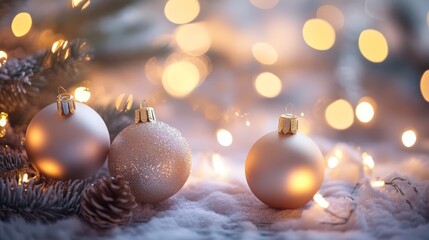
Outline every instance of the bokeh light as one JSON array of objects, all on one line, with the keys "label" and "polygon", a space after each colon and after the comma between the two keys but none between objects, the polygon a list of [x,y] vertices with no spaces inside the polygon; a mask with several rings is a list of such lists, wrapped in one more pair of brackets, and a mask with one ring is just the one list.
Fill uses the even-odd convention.
[{"label": "bokeh light", "polygon": [[321,19],[323,19],[330,23],[336,30],[340,30],[344,25],[344,16],[341,10],[335,6],[331,5],[324,5],[320,7],[319,7],[317,11],[317,17]]},{"label": "bokeh light", "polygon": [[429,70],[426,70],[422,76],[421,79],[420,84],[420,88],[422,95],[425,100],[429,102]]},{"label": "bokeh light", "polygon": [[382,33],[376,30],[372,29],[368,29],[363,31],[362,31],[359,37],[359,49],[362,55],[368,60],[375,63],[379,63],[384,61],[388,55],[388,44],[386,39]]},{"label": "bokeh light", "polygon": [[332,156],[328,158],[327,164],[328,168],[332,168],[330,169],[337,167],[339,163],[339,161],[337,157],[336,156]]},{"label": "bokeh light", "polygon": [[6,61],[8,56],[7,57],[7,53],[4,51],[0,51],[0,63]]},{"label": "bokeh light", "polygon": [[165,5],[164,9],[164,13],[167,19],[171,22],[177,24],[183,24],[188,23],[195,19],[198,15],[200,11],[200,5],[198,1],[196,0],[169,0]]},{"label": "bokeh light", "polygon": [[[72,0],[72,7],[75,8],[79,6],[83,0]],[[87,8],[90,4],[90,0],[87,0],[85,4],[81,7],[81,10],[83,10]]]},{"label": "bokeh light", "polygon": [[316,193],[313,197],[313,199],[321,208],[325,209],[329,207],[329,202],[325,200],[321,194],[320,193]]},{"label": "bokeh light", "polygon": [[227,172],[227,168],[223,158],[217,153],[216,153],[212,155],[211,162],[212,167],[215,172],[216,173],[222,176],[225,176]]},{"label": "bokeh light", "polygon": [[82,102],[86,102],[90,99],[91,95],[91,94],[88,88],[86,87],[79,87],[75,89],[74,96],[77,101]]},{"label": "bokeh light", "polygon": [[409,148],[413,146],[416,142],[417,140],[417,136],[414,130],[407,130],[403,132],[402,137],[402,142],[405,147]]},{"label": "bokeh light", "polygon": [[1,112],[0,115],[0,127],[5,127],[8,122],[8,114],[4,112]]},{"label": "bokeh light", "polygon": [[273,98],[279,95],[282,89],[282,85],[281,81],[277,76],[272,73],[268,72],[263,72],[256,77],[255,84],[255,88],[258,93],[263,96],[269,98]]},{"label": "bokeh light", "polygon": [[366,123],[370,122],[373,118],[375,114],[375,112],[374,108],[370,102],[368,101],[363,100],[359,102],[360,103],[356,106],[356,110],[355,111],[357,119],[361,122]]},{"label": "bokeh light", "polygon": [[331,24],[324,20],[315,18],[309,20],[304,24],[302,32],[304,40],[309,46],[317,50],[328,50],[334,45],[336,36],[335,31]]},{"label": "bokeh light", "polygon": [[195,23],[191,24],[181,25],[176,31],[175,36],[176,41],[180,49],[184,52],[190,55],[194,56],[198,56],[202,55],[208,51],[210,47],[211,43],[211,39],[209,34],[207,30],[203,24],[199,23]]},{"label": "bokeh light", "polygon": [[67,41],[63,40],[64,39],[60,39],[56,41],[52,44],[51,51],[53,53],[57,52],[60,48],[67,45]]},{"label": "bokeh light", "polygon": [[184,97],[191,93],[197,86],[199,82],[200,76],[198,68],[190,62],[186,61],[181,61],[170,64],[164,70],[162,77],[162,83],[165,90],[171,95],[179,98]]},{"label": "bokeh light", "polygon": [[385,181],[381,180],[372,180],[374,181],[370,181],[372,182],[370,183],[372,187],[381,187],[385,186]]},{"label": "bokeh light", "polygon": [[233,141],[233,139],[232,135],[228,130],[224,129],[219,129],[216,134],[217,138],[218,141],[220,145],[227,147],[231,145]]},{"label": "bokeh light", "polygon": [[11,27],[13,34],[17,37],[21,37],[25,35],[30,31],[32,24],[32,19],[30,14],[26,12],[20,12],[22,13],[18,13],[13,19],[12,22]]},{"label": "bokeh light", "polygon": [[332,128],[340,130],[343,130],[348,128],[353,124],[354,120],[354,113],[353,108],[349,102],[343,99],[339,99],[330,104],[326,109],[325,114],[325,118],[327,122]]},{"label": "bokeh light", "polygon": [[133,102],[133,95],[131,94],[127,94],[123,93],[119,95],[116,100],[115,105],[116,110],[120,112],[125,112],[131,109]]},{"label": "bokeh light", "polygon": [[270,45],[266,43],[260,42],[253,44],[252,51],[252,53],[256,60],[261,63],[266,65],[270,65],[275,63],[276,62],[278,58],[278,54],[276,50]]},{"label": "bokeh light", "polygon": [[270,9],[274,7],[278,4],[279,0],[250,0],[250,3],[256,7],[262,9]]},{"label": "bokeh light", "polygon": [[362,161],[364,165],[365,166],[369,169],[371,170],[372,169],[375,167],[375,163],[372,157],[372,156],[365,152],[362,155]]}]

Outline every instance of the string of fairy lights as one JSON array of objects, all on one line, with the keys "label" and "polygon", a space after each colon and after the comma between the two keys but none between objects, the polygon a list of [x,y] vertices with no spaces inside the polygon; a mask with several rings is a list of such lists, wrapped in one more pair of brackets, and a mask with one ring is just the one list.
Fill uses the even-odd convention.
[{"label": "string of fairy lights", "polygon": [[[166,19],[177,26],[172,34],[172,41],[175,51],[167,57],[162,64],[156,57],[149,59],[145,66],[145,73],[150,82],[158,82],[169,96],[181,99],[188,96],[203,83],[206,77],[211,73],[212,67],[211,59],[206,54],[212,47],[213,36],[208,23],[203,21],[195,22],[201,11],[201,3],[197,0],[168,0],[164,6],[164,14]],[[304,42],[313,49],[319,51],[328,51],[335,45],[337,33],[343,28],[345,21],[344,13],[338,7],[331,5],[322,5],[317,10],[314,17],[304,22],[302,26],[302,37]],[[355,117],[361,124],[367,124],[373,121],[377,113],[377,102],[369,96],[361,96],[355,107],[346,99],[336,99],[326,106],[324,113],[324,119],[331,128],[341,131],[350,128],[355,122]],[[384,34],[376,29],[365,29],[360,32],[357,47],[362,55],[366,60],[375,64],[385,61],[389,54],[389,44]],[[264,98],[276,98],[282,91],[282,81],[274,72],[264,71],[254,76],[253,86],[256,92]],[[277,63],[280,57],[279,52],[275,45],[269,42],[257,41],[248,50],[256,61],[263,65],[272,65]],[[31,31],[32,23],[31,13],[21,12],[16,14],[11,23],[11,33],[18,38],[23,37]],[[214,153],[209,157],[214,172],[224,176],[228,167],[222,156],[218,153]],[[216,129],[215,137],[221,146],[228,147],[233,144],[233,134],[225,128]],[[417,141],[417,130],[409,128],[402,131],[401,139],[404,146],[410,149]],[[337,149],[326,157],[327,169],[333,169],[340,165],[345,153]],[[115,104],[117,109],[130,109],[134,99],[132,95],[124,93],[117,97]],[[75,100],[82,102],[88,102],[92,96],[89,88],[84,86],[78,86],[74,91]],[[252,5],[263,11],[274,8],[278,5],[279,0],[249,0]],[[420,87],[422,97],[429,102],[429,69],[421,76]],[[366,152],[362,152],[362,165],[366,173],[373,171],[375,164],[373,157]],[[8,113],[0,112],[0,137],[4,137],[6,133],[5,127],[8,123]],[[329,209],[329,202],[318,192],[314,197],[314,201],[323,209]],[[53,41],[51,49],[53,53],[67,44],[67,40],[58,38]],[[246,127],[251,124],[247,117],[247,113],[236,111],[234,116],[244,120]],[[375,179],[370,181],[373,188],[385,187],[386,181]],[[304,119],[300,123],[301,132],[305,134],[310,127],[309,122]],[[8,54],[0,49],[0,66],[7,60]],[[82,0],[71,0],[71,7],[79,7]],[[90,0],[80,8],[84,10],[90,6]],[[28,181],[28,175],[22,178],[23,183]],[[429,12],[427,20],[429,26]]]}]

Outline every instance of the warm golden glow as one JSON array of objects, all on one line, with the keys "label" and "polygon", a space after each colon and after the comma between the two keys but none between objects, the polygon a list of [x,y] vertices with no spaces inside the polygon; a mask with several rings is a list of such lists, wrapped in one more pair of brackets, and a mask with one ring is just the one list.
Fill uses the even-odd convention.
[{"label": "warm golden glow", "polygon": [[336,149],[334,152],[336,158],[338,159],[342,159],[343,157],[343,153],[340,149]]},{"label": "warm golden glow", "polygon": [[196,0],[170,0],[165,4],[164,13],[165,15],[168,20],[173,23],[178,24],[183,24],[188,23],[195,19],[198,15],[200,11],[200,5],[198,1]]},{"label": "warm golden glow", "polygon": [[317,11],[317,17],[325,20],[331,24],[337,30],[341,29],[344,25],[344,16],[340,9],[332,5],[324,5],[320,7],[319,7]]},{"label": "warm golden glow", "polygon": [[199,82],[200,76],[199,71],[195,65],[190,62],[186,61],[180,61],[171,64],[167,66],[164,70],[162,77],[162,83],[165,90],[171,95],[179,98],[184,97],[191,93],[197,86]]},{"label": "warm golden glow", "polygon": [[365,152],[362,154],[362,158],[364,166],[365,166],[369,169],[371,170],[372,169],[375,167],[375,163],[372,157],[372,156]]},{"label": "warm golden glow", "polygon": [[58,178],[62,177],[63,173],[63,171],[62,166],[61,166],[53,159],[45,158],[47,159],[41,159],[37,161],[36,160],[37,166],[44,174],[45,174],[51,177]]},{"label": "warm golden glow", "polygon": [[216,153],[212,155],[212,162],[211,160],[212,166],[213,168],[216,173],[222,176],[225,176],[226,174],[226,166],[224,161],[220,155]]},{"label": "warm golden glow", "polygon": [[370,183],[372,187],[381,187],[385,186],[385,182],[381,180],[374,180],[376,181],[371,181],[371,183]]},{"label": "warm golden glow", "polygon": [[421,79],[420,84],[420,88],[422,95],[425,100],[429,102],[429,70],[426,70],[422,76]]},{"label": "warm golden glow", "polygon": [[12,22],[11,27],[13,34],[17,37],[21,37],[25,35],[30,31],[32,24],[32,19],[30,14],[26,12],[20,12],[22,13],[18,13],[14,18]]},{"label": "warm golden glow", "polygon": [[224,129],[219,129],[217,132],[216,137],[217,135],[217,139],[220,145],[227,147],[231,145],[233,141],[233,139],[232,135],[228,130]]},{"label": "warm golden glow", "polygon": [[304,24],[302,32],[304,40],[309,46],[317,50],[328,50],[334,45],[336,36],[335,31],[331,24],[324,20],[315,18],[309,20]]},{"label": "warm golden glow", "polygon": [[263,9],[270,9],[274,7],[278,4],[279,0],[250,0],[251,4],[258,8]]},{"label": "warm golden glow", "polygon": [[321,208],[325,209],[329,207],[329,202],[323,198],[323,197],[320,193],[316,193],[313,198],[313,199]]},{"label": "warm golden glow", "polygon": [[191,24],[181,25],[176,31],[175,36],[176,41],[181,50],[186,53],[193,56],[198,56],[202,55],[208,51],[211,45],[211,39],[209,34],[207,30],[203,24],[199,23],[195,23]]},{"label": "warm golden glow", "polygon": [[406,130],[402,135],[402,141],[404,146],[409,148],[410,147],[411,147],[416,143],[417,137],[416,133],[412,130]]},{"label": "warm golden glow", "polygon": [[0,67],[1,65],[1,64],[5,62],[7,60],[7,56],[8,57],[6,52],[4,51],[0,51]]},{"label": "warm golden glow", "polygon": [[354,120],[354,112],[352,107],[350,103],[347,101],[343,99],[339,99],[329,105],[326,109],[325,114],[325,118],[328,124],[332,127],[339,130],[343,130],[348,128],[353,124]]},{"label": "warm golden glow", "polygon": [[82,102],[86,102],[90,99],[91,95],[91,94],[88,88],[84,87],[79,87],[75,89],[74,96],[77,101]]},{"label": "warm golden glow", "polygon": [[22,182],[27,183],[29,182],[28,175],[27,173],[24,173],[22,177]]},{"label": "warm golden glow", "polygon": [[299,195],[300,194],[306,194],[310,192],[314,189],[314,185],[315,181],[313,172],[307,169],[303,168],[301,169],[297,169],[292,171],[286,179],[287,189],[290,193]]},{"label": "warm golden glow", "polygon": [[31,147],[35,149],[37,149],[43,147],[45,142],[45,134],[44,129],[41,128],[35,125],[29,133],[31,134],[28,134],[26,141],[28,141]]},{"label": "warm golden glow", "polygon": [[[75,8],[84,0],[72,0],[72,7]],[[90,0],[89,0],[82,6],[81,10],[83,10],[87,8],[90,4]]]},{"label": "warm golden glow", "polygon": [[328,168],[332,168],[330,169],[337,167],[337,166],[339,162],[338,158],[336,156],[333,156],[329,157],[327,165],[328,165]]},{"label": "warm golden glow", "polygon": [[55,41],[52,46],[51,48],[51,52],[54,53],[58,51],[66,42],[66,41],[62,39],[58,39],[60,40]]},{"label": "warm golden glow", "polygon": [[277,51],[270,45],[266,43],[260,42],[253,44],[252,51],[252,53],[256,60],[261,63],[266,65],[270,65],[273,64],[277,61],[278,57]]},{"label": "warm golden glow", "polygon": [[8,122],[8,114],[4,112],[1,112],[0,115],[0,127],[5,127]]},{"label": "warm golden glow", "polygon": [[365,101],[361,101],[357,106],[355,111],[357,119],[362,122],[365,123],[366,123],[370,122],[373,118],[375,114],[375,112],[374,108],[371,104],[370,102]]},{"label": "warm golden glow", "polygon": [[131,109],[133,102],[133,96],[132,94],[128,94],[122,93],[124,94],[119,95],[116,100],[115,104],[116,110],[120,111],[121,112],[125,112]]},{"label": "warm golden glow", "polygon": [[377,63],[382,62],[387,58],[388,54],[388,44],[386,39],[382,33],[376,30],[372,29],[368,29],[363,31],[362,31],[359,37],[359,49],[362,55],[369,61]]},{"label": "warm golden glow", "polygon": [[282,85],[281,81],[277,76],[272,73],[268,72],[263,72],[257,76],[254,84],[256,91],[261,95],[268,98],[273,98],[279,95],[282,89]]}]

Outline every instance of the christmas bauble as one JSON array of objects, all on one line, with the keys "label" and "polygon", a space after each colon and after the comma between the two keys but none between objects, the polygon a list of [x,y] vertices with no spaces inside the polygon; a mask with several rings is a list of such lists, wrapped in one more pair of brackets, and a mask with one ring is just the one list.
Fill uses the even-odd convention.
[{"label": "christmas bauble", "polygon": [[86,105],[73,101],[73,97],[70,94],[64,93],[58,96],[57,103],[50,104],[37,113],[31,121],[27,128],[26,135],[25,146],[29,161],[33,163],[40,172],[52,179],[58,180],[75,179],[84,179],[94,174],[103,164],[108,154],[110,143],[110,137],[106,126],[103,120],[93,109]]},{"label": "christmas bauble", "polygon": [[179,191],[186,181],[190,174],[192,158],[191,154],[191,150],[185,139],[178,130],[165,123],[155,120],[153,108],[146,107],[136,110],[136,123],[126,128],[118,134],[112,143],[108,159],[108,165],[111,175],[120,175],[129,182],[131,190],[135,197],[137,202],[144,203],[156,203],[164,200],[170,197]]},{"label": "christmas bauble", "polygon": [[249,187],[256,197],[264,203],[274,208],[281,209],[293,209],[301,207],[311,200],[320,187],[324,176],[324,158],[318,146],[308,137],[297,132],[298,123],[296,116],[283,114],[280,118],[279,125],[279,130],[268,133],[257,141],[251,148],[248,154],[245,165],[245,174]]}]

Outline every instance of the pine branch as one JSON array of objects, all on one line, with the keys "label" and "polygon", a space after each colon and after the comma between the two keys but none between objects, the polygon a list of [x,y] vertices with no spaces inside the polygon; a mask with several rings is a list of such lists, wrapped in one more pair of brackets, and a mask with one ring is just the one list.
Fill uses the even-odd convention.
[{"label": "pine branch", "polygon": [[91,60],[92,56],[91,50],[83,40],[76,40],[69,43],[65,42],[54,52],[50,49],[40,52],[35,53],[34,55],[20,60],[16,59],[10,59],[0,67],[0,110],[12,112],[19,107],[24,107],[29,101],[40,93],[42,87],[47,86],[47,81],[46,76],[50,73],[54,71],[76,72],[80,63]]}]

